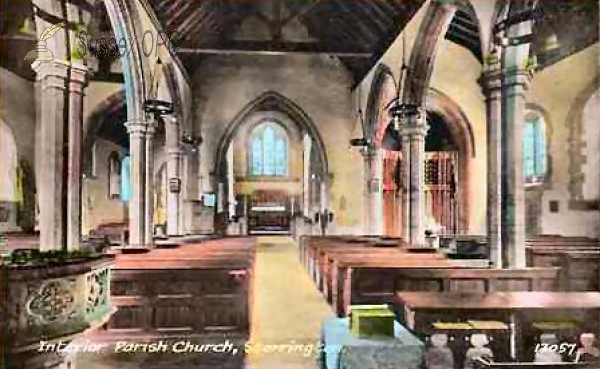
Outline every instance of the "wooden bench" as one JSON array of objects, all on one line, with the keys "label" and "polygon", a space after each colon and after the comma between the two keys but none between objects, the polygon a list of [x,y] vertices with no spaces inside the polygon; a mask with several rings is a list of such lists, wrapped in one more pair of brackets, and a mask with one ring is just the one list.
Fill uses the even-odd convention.
[{"label": "wooden bench", "polygon": [[563,252],[560,256],[560,260],[558,264],[561,268],[562,276],[562,289],[565,291],[600,291],[600,250],[593,250],[589,251],[577,251]]},{"label": "wooden bench", "polygon": [[[348,261],[340,259],[332,272],[332,304],[338,316],[346,316],[350,304],[369,304],[392,303],[395,291],[430,291],[434,292],[453,291],[483,292],[506,291],[555,291],[559,289],[559,268],[492,269],[484,268],[457,268],[450,263],[440,266],[418,265],[424,261],[411,263],[393,262],[385,263],[378,261],[368,264],[356,260]],[[440,263],[445,261],[433,260],[430,263]]]},{"label": "wooden bench", "polygon": [[105,336],[124,334],[140,335],[146,337],[164,337],[186,335],[205,335],[217,333],[223,335],[248,336],[250,324],[254,254],[254,239],[233,239],[213,240],[192,245],[184,245],[176,249],[156,249],[144,254],[117,254],[111,287],[111,300],[118,310],[101,333]]},{"label": "wooden bench", "polygon": [[555,266],[559,264],[561,258],[561,254],[565,252],[578,251],[591,251],[600,250],[600,244],[597,238],[579,237],[570,237],[547,235],[543,235],[526,239],[526,254],[528,266]]},{"label": "wooden bench", "polygon": [[445,260],[444,255],[437,253],[429,253],[425,254],[419,253],[412,253],[400,248],[354,247],[348,247],[339,248],[323,248],[319,250],[320,254],[318,257],[316,283],[319,289],[324,293],[327,298],[331,297],[332,276],[332,272],[337,266],[336,259],[364,261],[368,260],[375,263],[385,263],[394,260],[418,261],[422,260],[425,262],[429,260]]}]

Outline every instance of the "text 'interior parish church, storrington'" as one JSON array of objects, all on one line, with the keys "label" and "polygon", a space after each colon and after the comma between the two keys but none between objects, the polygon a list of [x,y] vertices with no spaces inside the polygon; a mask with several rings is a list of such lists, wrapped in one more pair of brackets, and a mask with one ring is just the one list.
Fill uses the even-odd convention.
[{"label": "text 'interior parish church, storrington'", "polygon": [[222,368],[274,369],[385,368],[600,368],[600,102],[599,1],[587,0],[1,0],[0,9],[0,339],[3,369]]}]

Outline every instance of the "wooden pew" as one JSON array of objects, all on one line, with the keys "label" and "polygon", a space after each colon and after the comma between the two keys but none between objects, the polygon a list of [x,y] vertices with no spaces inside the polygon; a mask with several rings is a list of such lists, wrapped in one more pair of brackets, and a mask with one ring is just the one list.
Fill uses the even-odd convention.
[{"label": "wooden pew", "polygon": [[164,337],[180,335],[198,335],[217,334],[240,336],[248,336],[250,324],[254,257],[254,239],[234,239],[212,240],[193,245],[184,245],[176,249],[155,249],[145,254],[117,254],[111,287],[111,296],[113,303],[118,309],[102,333],[106,336],[117,336],[123,333],[153,337]]},{"label": "wooden pew", "polygon": [[547,235],[543,235],[526,239],[526,254],[528,266],[557,266],[560,262],[562,253],[576,251],[600,251],[600,244],[597,238],[579,237],[570,237]]},{"label": "wooden pew", "polygon": [[302,264],[308,269],[310,269],[312,260],[312,256],[317,248],[321,246],[337,243],[343,244],[352,243],[364,243],[370,240],[379,239],[379,236],[367,235],[360,236],[344,235],[329,235],[327,236],[301,236],[299,244],[299,256]]},{"label": "wooden pew", "polygon": [[[484,268],[457,268],[448,262],[444,265],[418,265],[424,261],[405,263],[392,261],[386,264],[380,261],[368,263],[355,260],[348,261],[341,259],[336,261],[337,265],[332,271],[332,304],[338,316],[346,316],[350,304],[363,304],[392,303],[395,291],[459,291],[482,292],[505,291],[554,291],[559,289],[559,268],[492,269]],[[432,260],[431,263],[443,263],[443,260]]]},{"label": "wooden pew", "polygon": [[563,252],[560,256],[559,266],[561,267],[562,279],[562,289],[566,291],[600,291],[600,250],[592,250],[590,251],[577,251]]},{"label": "wooden pew", "polygon": [[348,259],[363,260],[368,259],[373,262],[378,262],[380,261],[384,263],[391,260],[410,260],[414,261],[421,260],[444,260],[445,256],[439,253],[412,253],[400,248],[356,247],[349,246],[340,248],[333,247],[329,248],[324,247],[320,249],[318,258],[317,267],[318,275],[316,281],[318,288],[324,292],[325,296],[329,299],[331,295],[332,281],[332,271],[336,266],[335,261],[339,259],[350,260]]}]

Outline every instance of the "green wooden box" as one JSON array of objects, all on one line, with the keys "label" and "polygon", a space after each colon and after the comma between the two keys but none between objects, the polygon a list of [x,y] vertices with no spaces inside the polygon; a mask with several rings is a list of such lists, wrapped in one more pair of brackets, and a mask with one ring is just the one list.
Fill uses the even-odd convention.
[{"label": "green wooden box", "polygon": [[394,337],[394,315],[387,305],[355,305],[350,307],[350,329],[352,333],[360,337],[381,336]]}]

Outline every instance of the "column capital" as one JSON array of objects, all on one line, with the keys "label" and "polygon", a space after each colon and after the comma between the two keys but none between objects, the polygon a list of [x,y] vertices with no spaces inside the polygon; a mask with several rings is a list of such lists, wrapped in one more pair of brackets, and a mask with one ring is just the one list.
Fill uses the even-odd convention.
[{"label": "column capital", "polygon": [[31,68],[33,69],[36,74],[36,79],[41,80],[47,77],[56,77],[67,78],[69,69],[70,67],[70,63],[62,60],[55,59],[51,61],[35,61],[31,64]]},{"label": "column capital", "polygon": [[124,123],[125,126],[129,135],[131,136],[144,137],[148,131],[149,127],[153,126],[148,121],[142,120],[131,120]]},{"label": "column capital", "polygon": [[429,125],[422,120],[418,120],[415,125],[402,126],[399,134],[404,141],[404,138],[408,139],[415,138],[423,138],[426,136],[429,129]]},{"label": "column capital", "polygon": [[50,89],[65,90],[67,89],[67,81],[69,77],[69,64],[63,61],[57,60],[51,61],[36,61],[31,65],[36,74],[36,79],[40,84],[42,90]]},{"label": "column capital", "polygon": [[504,80],[503,78],[503,85],[509,87],[514,87],[519,86],[526,89],[529,85],[533,77],[533,72],[531,69],[517,68],[506,68],[503,71]]},{"label": "column capital", "polygon": [[500,92],[502,85],[503,74],[501,68],[495,68],[493,69],[489,69],[482,73],[478,81],[482,89],[483,94],[487,97],[490,97],[495,92]]},{"label": "column capital", "polygon": [[69,70],[70,72],[70,81],[78,83],[84,86],[87,82],[90,69],[86,66],[82,64],[76,63],[72,63]]}]

